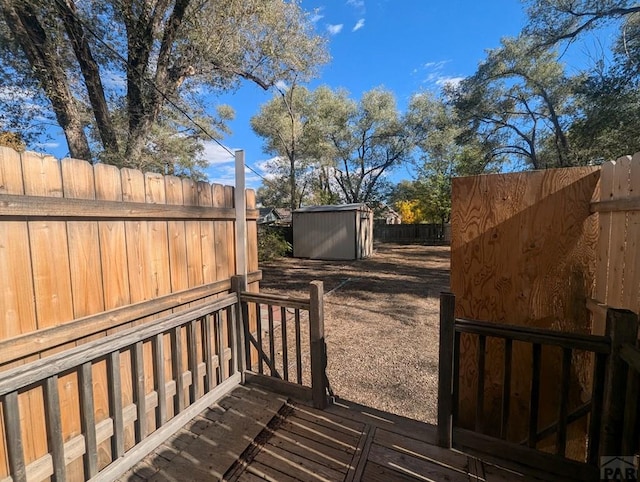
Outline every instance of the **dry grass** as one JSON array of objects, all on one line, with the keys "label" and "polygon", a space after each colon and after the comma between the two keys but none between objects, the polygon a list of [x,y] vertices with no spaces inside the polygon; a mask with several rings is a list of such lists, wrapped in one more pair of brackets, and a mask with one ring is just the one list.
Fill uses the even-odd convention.
[{"label": "dry grass", "polygon": [[439,292],[449,288],[449,247],[379,245],[371,258],[358,261],[315,261],[290,258],[263,264],[262,291],[300,295],[306,292],[309,281],[318,279],[325,283],[325,331],[328,354],[328,376],[334,392],[341,397],[385,411],[432,423],[436,421],[437,395]]}]

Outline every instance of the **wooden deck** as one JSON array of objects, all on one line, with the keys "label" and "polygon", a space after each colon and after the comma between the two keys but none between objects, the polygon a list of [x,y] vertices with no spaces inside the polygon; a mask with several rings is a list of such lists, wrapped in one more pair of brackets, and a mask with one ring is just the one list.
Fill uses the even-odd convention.
[{"label": "wooden deck", "polygon": [[436,432],[433,426],[340,400],[321,411],[253,385],[239,386],[217,403],[203,412],[118,480],[130,482],[149,481],[220,480],[252,482],[261,480],[276,481],[450,481],[455,482],[478,481],[520,481],[553,480],[547,474],[534,472],[512,465],[508,466],[454,450],[446,450],[435,445]]}]

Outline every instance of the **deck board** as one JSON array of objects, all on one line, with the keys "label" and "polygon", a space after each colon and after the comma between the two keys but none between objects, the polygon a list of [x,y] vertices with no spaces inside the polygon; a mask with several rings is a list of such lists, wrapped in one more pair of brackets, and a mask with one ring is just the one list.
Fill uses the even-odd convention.
[{"label": "deck board", "polygon": [[195,481],[218,480],[245,482],[269,481],[274,482],[324,481],[369,482],[397,481],[401,482],[432,481],[467,482],[525,482],[545,480],[544,473],[526,470],[510,465],[502,466],[499,460],[459,451],[444,449],[435,445],[435,427],[427,424],[341,400],[322,411],[253,385],[239,387],[195,418],[121,478],[129,482],[154,481],[161,482],[191,480]]}]

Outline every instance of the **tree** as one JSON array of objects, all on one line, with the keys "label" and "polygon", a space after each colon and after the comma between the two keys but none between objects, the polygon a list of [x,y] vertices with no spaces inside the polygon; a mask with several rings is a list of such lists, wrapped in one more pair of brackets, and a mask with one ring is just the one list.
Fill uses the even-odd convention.
[{"label": "tree", "polygon": [[240,79],[248,79],[266,90],[279,81],[312,75],[316,66],[326,59],[323,40],[312,33],[312,23],[296,2],[280,0],[169,0],[96,1],[52,0],[46,3],[33,0],[0,0],[2,19],[0,23],[0,76],[6,81],[12,79],[37,91],[37,100],[45,101],[65,134],[71,156],[154,170],[167,171],[166,162],[154,163],[155,154],[169,136],[174,143],[186,138],[198,142],[204,134],[186,118],[175,114],[181,110],[200,121],[218,137],[229,115],[229,108],[215,114],[207,105],[207,94],[234,87]]},{"label": "tree", "polygon": [[565,76],[563,67],[557,60],[555,52],[547,50],[533,50],[530,39],[522,37],[516,39],[503,39],[501,48],[489,51],[487,59],[480,64],[475,74],[463,81],[457,89],[449,92],[460,117],[467,125],[467,136],[480,136],[487,145],[493,145],[494,155],[520,158],[533,168],[564,167],[574,164],[566,131],[572,111],[572,82]]},{"label": "tree", "polygon": [[254,132],[264,139],[264,152],[278,157],[270,162],[269,171],[277,177],[288,182],[287,190],[289,196],[288,205],[292,211],[300,206],[303,199],[305,184],[299,186],[298,182],[311,162],[308,151],[310,132],[312,128],[310,116],[313,104],[311,94],[304,86],[299,86],[294,82],[289,88],[279,89],[272,99],[261,107],[259,113],[251,118],[251,125]]},{"label": "tree", "polygon": [[418,209],[425,221],[444,224],[449,221],[451,208],[451,179],[456,176],[478,174],[497,170],[499,164],[498,159],[487,145],[476,138],[467,137],[461,142],[462,124],[457,116],[456,110],[443,99],[428,93],[420,93],[412,98],[407,116],[407,123],[414,135],[419,154],[419,161],[416,166],[417,178],[411,185],[400,186],[396,191],[396,196],[403,193],[411,200],[419,201],[413,209]]},{"label": "tree", "polygon": [[328,143],[321,144],[325,151],[323,155],[332,162],[332,175],[339,188],[343,201],[349,203],[363,203],[376,201],[384,197],[390,186],[384,176],[397,166],[409,159],[413,146],[412,138],[397,109],[394,94],[380,87],[364,93],[360,101],[356,103],[347,97],[346,91],[319,90],[317,94],[316,114],[322,136]]},{"label": "tree", "polygon": [[598,27],[604,22],[619,19],[626,19],[635,14],[640,13],[640,5],[634,0],[528,0],[528,12],[529,22],[525,30],[526,34],[536,38],[538,46],[545,48],[563,41],[573,41],[582,34]]},{"label": "tree", "polygon": [[581,164],[597,163],[640,151],[640,86],[638,81],[629,81],[628,77],[611,72],[604,75],[590,75],[582,81],[576,93],[579,110],[568,131],[576,158]]}]

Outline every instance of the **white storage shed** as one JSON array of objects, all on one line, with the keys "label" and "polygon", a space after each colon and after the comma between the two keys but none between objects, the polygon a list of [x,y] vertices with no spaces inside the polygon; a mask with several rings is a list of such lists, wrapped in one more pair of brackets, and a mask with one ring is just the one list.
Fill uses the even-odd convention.
[{"label": "white storage shed", "polygon": [[365,258],[371,255],[373,251],[373,211],[364,204],[348,204],[346,205],[314,206],[301,208],[294,211],[292,219],[293,235],[293,257],[327,260],[352,260]]}]

